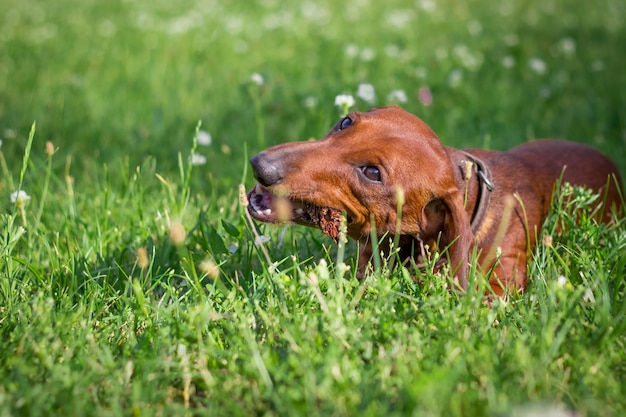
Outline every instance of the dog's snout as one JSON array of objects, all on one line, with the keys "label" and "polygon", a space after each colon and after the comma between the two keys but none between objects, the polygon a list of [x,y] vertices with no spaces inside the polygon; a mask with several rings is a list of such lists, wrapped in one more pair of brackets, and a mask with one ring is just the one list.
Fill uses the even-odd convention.
[{"label": "dog's snout", "polygon": [[271,186],[280,183],[283,178],[283,168],[281,162],[276,159],[267,157],[264,153],[260,153],[250,159],[250,163],[253,169],[254,176],[261,185],[266,186]]}]

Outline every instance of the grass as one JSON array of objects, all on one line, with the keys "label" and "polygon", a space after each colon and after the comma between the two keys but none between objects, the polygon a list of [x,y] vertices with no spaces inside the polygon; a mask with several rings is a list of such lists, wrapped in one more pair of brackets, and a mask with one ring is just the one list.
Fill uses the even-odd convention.
[{"label": "grass", "polygon": [[[423,1],[285,2],[270,0],[239,2],[195,1],[178,2],[70,1],[45,2],[4,0],[0,29],[0,415],[466,415],[511,416],[575,412],[582,416],[618,416],[626,413],[626,227],[622,218],[610,226],[594,224],[587,208],[591,195],[569,188],[549,216],[530,268],[532,285],[524,296],[486,308],[478,291],[464,296],[449,293],[441,276],[426,275],[420,287],[411,278],[413,271],[385,267],[362,283],[354,279],[355,244],[339,249],[317,230],[255,225],[268,245],[259,246],[239,200],[239,184],[253,185],[246,159],[268,145],[323,136],[341,113],[332,103],[337,94],[355,94],[360,83],[372,84],[377,96],[370,104],[357,97],[357,109],[394,102],[389,93],[403,89],[408,99],[402,106],[426,120],[447,145],[504,149],[534,137],[562,137],[591,144],[610,155],[626,175],[626,105],[624,0],[609,0],[574,5],[561,0],[486,2]],[[420,89],[431,92],[433,103],[427,106],[417,97]],[[23,189],[31,200],[11,202],[11,193]],[[198,131],[211,133],[211,145],[197,144]],[[193,153],[205,157],[205,164],[190,165]],[[252,80],[255,72],[264,78],[260,85]]]}]

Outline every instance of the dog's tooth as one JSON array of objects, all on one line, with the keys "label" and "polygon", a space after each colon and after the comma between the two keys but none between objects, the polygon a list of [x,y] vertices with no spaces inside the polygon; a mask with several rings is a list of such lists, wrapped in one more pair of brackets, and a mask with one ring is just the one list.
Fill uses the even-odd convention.
[{"label": "dog's tooth", "polygon": [[302,208],[298,208],[294,210],[295,213],[299,215],[300,215],[304,214],[304,210]]},{"label": "dog's tooth", "polygon": [[266,216],[268,216],[272,214],[272,210],[270,209],[267,209],[260,211],[260,213]]}]

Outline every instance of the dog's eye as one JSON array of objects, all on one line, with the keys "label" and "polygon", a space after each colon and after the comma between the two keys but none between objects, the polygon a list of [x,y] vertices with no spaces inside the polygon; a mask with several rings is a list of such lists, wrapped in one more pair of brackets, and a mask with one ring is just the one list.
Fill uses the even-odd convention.
[{"label": "dog's eye", "polygon": [[344,117],[339,123],[339,129],[342,130],[343,130],[351,126],[353,122],[351,118],[349,117]]},{"label": "dog's eye", "polygon": [[375,182],[379,182],[381,181],[381,177],[380,170],[375,166],[365,166],[361,168],[361,170],[364,176],[368,179]]}]

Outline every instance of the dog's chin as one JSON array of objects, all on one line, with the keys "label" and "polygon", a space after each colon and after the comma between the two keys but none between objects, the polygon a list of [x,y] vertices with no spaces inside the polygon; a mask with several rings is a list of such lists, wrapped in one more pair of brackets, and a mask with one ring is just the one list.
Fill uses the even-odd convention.
[{"label": "dog's chin", "polygon": [[275,195],[267,188],[258,183],[255,187],[250,190],[247,196],[249,204],[247,209],[253,218],[262,222],[274,224],[289,223],[293,223],[321,229],[324,233],[330,236],[337,241],[341,223],[341,211],[330,207],[322,207],[306,201],[287,197],[279,197]]}]

